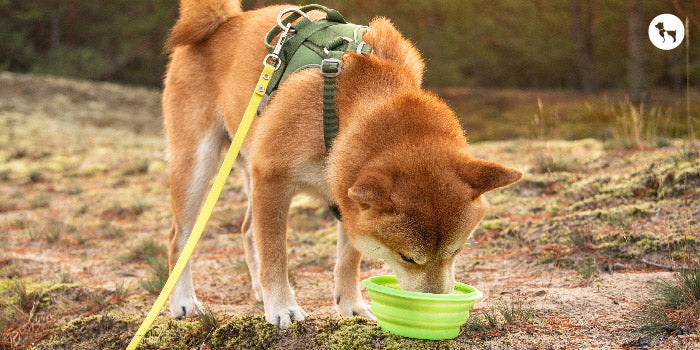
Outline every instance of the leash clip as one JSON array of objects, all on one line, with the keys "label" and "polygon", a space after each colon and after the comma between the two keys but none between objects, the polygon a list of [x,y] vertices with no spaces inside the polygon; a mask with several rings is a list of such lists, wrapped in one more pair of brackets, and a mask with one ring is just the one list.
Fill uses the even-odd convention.
[{"label": "leash clip", "polygon": [[279,56],[283,45],[286,41],[290,33],[293,30],[290,25],[285,27],[281,27],[285,29],[280,35],[280,37],[272,53],[267,54],[263,61],[263,65],[267,65],[270,60],[273,59],[275,71],[279,68],[281,64],[281,60]]},{"label": "leash clip", "polygon": [[308,15],[304,12],[297,8],[288,8],[280,12],[277,17],[277,25],[283,30],[272,53],[268,54],[263,61],[263,65],[266,65],[271,59],[274,63],[274,67],[276,71],[281,65],[281,60],[279,55],[285,42],[287,41],[288,37],[294,33],[291,23],[284,23],[290,16],[283,20],[282,16],[287,13],[292,12],[309,19]]}]

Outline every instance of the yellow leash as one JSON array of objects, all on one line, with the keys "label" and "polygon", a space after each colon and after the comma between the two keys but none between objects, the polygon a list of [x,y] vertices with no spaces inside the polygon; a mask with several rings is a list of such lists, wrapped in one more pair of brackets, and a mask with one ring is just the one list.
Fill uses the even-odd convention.
[{"label": "yellow leash", "polygon": [[272,75],[276,67],[268,63],[266,57],[266,63],[244,115],[232,140],[231,145],[225,157],[191,233],[166,283],[146,317],[126,349],[135,350],[140,342],[155,320],[169,297],[192,254],[203,232],[205,226],[224,187],[226,180],[229,175],[251,124],[267,88]]}]

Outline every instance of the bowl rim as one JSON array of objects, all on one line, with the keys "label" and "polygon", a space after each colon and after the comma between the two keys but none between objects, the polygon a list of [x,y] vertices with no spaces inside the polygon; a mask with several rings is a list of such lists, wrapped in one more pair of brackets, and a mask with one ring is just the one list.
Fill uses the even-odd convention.
[{"label": "bowl rim", "polygon": [[465,294],[438,294],[419,292],[408,291],[390,287],[377,283],[380,280],[385,283],[397,283],[398,281],[396,277],[392,275],[381,275],[367,278],[362,281],[362,285],[370,291],[379,292],[393,296],[416,300],[445,301],[456,301],[460,302],[475,301],[483,297],[483,293],[474,287],[460,282],[455,282],[455,288],[463,291],[474,290]]}]

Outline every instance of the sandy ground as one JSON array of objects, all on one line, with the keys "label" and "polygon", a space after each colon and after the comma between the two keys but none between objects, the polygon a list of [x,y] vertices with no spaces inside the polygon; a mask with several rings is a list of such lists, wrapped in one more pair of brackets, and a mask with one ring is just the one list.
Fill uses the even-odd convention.
[{"label": "sandy ground", "polygon": [[[638,150],[612,150],[600,141],[521,140],[473,144],[471,149],[476,155],[526,170],[525,178],[518,185],[487,195],[493,207],[457,260],[456,278],[483,291],[485,297],[474,305],[475,318],[498,305],[522,305],[534,315],[525,320],[480,332],[465,328],[455,341],[429,344],[433,347],[512,349],[615,349],[646,345],[661,349],[700,349],[700,336],[697,330],[688,334],[645,338],[634,330],[631,318],[651,296],[654,281],[673,279],[673,273],[641,262],[641,258],[671,267],[688,266],[698,262],[700,222],[700,161],[680,140],[662,148]],[[62,279],[77,284],[69,289],[75,298],[37,312],[35,318],[23,316],[1,329],[7,340],[0,342],[0,347],[20,348],[39,340],[46,342],[61,334],[63,325],[76,318],[109,312],[141,318],[156,298],[139,284],[153,275],[138,250],[149,237],[164,246],[170,223],[164,143],[157,114],[158,92],[51,78],[2,74],[0,80],[0,159],[4,160],[0,169],[0,277],[4,283],[21,277],[30,286]],[[263,306],[252,297],[239,229],[246,204],[239,173],[234,171],[193,259],[193,273],[199,300],[211,307],[222,323],[238,315],[261,315]],[[335,234],[334,218],[311,198],[297,196],[290,213],[288,232],[290,279],[300,305],[315,319],[334,315],[332,295]],[[390,273],[381,261],[363,260],[361,278]],[[131,286],[125,298],[117,298],[116,290],[123,285]],[[106,295],[105,303],[95,302],[94,293]],[[87,340],[74,348],[89,348],[95,345]],[[8,313],[10,301],[4,301],[4,311]],[[155,255],[164,258],[161,247]]]}]

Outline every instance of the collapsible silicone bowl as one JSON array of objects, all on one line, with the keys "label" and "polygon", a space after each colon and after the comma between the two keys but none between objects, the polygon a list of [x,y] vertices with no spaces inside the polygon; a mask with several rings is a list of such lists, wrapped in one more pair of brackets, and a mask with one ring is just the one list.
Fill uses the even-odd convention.
[{"label": "collapsible silicone bowl", "polygon": [[469,316],[469,311],[476,300],[482,298],[482,293],[474,287],[459,282],[455,284],[454,294],[436,294],[406,291],[399,289],[397,278],[393,276],[375,276],[362,281],[362,285],[368,290],[373,314],[377,319],[377,323],[382,329],[404,337],[435,340],[450,339],[454,338],[459,334],[460,326],[466,322]]}]

